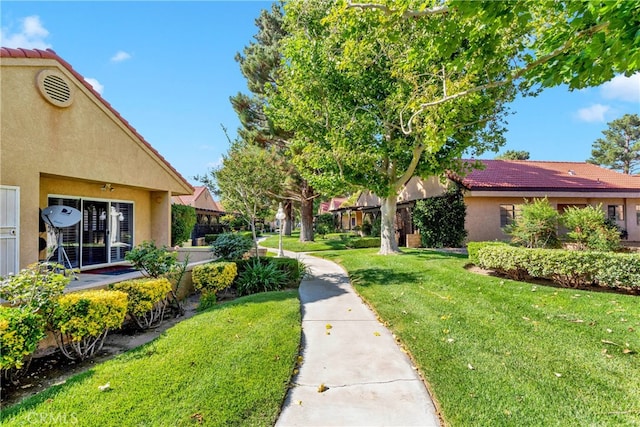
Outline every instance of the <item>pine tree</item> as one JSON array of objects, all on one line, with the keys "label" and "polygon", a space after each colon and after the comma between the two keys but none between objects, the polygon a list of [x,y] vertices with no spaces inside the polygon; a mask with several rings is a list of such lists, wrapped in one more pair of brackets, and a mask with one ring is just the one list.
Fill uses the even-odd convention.
[{"label": "pine tree", "polygon": [[626,174],[630,174],[638,172],[640,168],[640,117],[636,114],[626,114],[620,118],[608,123],[609,128],[603,131],[605,138],[599,138],[593,143],[591,158],[587,162],[608,167],[608,168],[621,171]]}]

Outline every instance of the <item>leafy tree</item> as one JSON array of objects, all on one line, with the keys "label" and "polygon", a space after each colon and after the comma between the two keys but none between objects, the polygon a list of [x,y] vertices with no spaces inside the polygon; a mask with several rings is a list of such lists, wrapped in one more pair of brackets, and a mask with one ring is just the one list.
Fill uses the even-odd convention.
[{"label": "leafy tree", "polygon": [[603,131],[605,138],[600,138],[595,141],[593,145],[591,158],[587,160],[587,162],[608,167],[608,168],[621,171],[626,174],[637,173],[640,169],[640,117],[636,114],[626,114],[620,118],[608,123],[608,129]]},{"label": "leafy tree", "polygon": [[172,220],[171,225],[171,246],[179,245],[190,239],[193,228],[197,221],[196,209],[191,206],[173,204],[171,207],[171,216]]},{"label": "leafy tree", "polygon": [[257,253],[256,226],[256,219],[265,218],[269,213],[273,197],[280,193],[282,183],[284,179],[281,169],[273,166],[277,161],[277,154],[272,150],[265,149],[236,140],[223,158],[221,166],[210,171],[210,177],[199,177],[211,187],[215,181],[216,188],[212,190],[221,196],[223,205],[227,211],[238,212],[246,219],[251,230]]},{"label": "leafy tree", "polygon": [[504,228],[505,232],[512,236],[512,241],[530,248],[555,248],[561,246],[557,235],[557,231],[560,215],[555,208],[551,206],[546,196],[544,199],[534,199],[533,202],[526,202],[522,207],[520,216],[516,218],[514,222]]},{"label": "leafy tree", "polygon": [[500,160],[529,160],[531,154],[527,151],[521,150],[523,151],[511,150],[506,150],[503,154],[496,156],[495,159]]},{"label": "leafy tree", "polygon": [[487,33],[481,29],[482,23],[472,17],[465,17],[463,22],[450,19],[417,20],[400,18],[396,15],[353,9],[346,2],[309,1],[287,3],[285,18],[290,35],[284,43],[285,61],[276,87],[269,101],[269,114],[280,127],[297,130],[293,140],[296,154],[294,160],[298,165],[312,165],[300,171],[315,188],[327,193],[338,190],[342,194],[354,188],[368,188],[381,198],[381,254],[398,253],[394,225],[397,197],[406,182],[414,175],[429,176],[440,175],[449,169],[460,169],[457,160],[465,150],[478,155],[488,149],[495,150],[504,143],[502,119],[506,111],[505,104],[514,98],[515,89],[511,84],[493,87],[434,106],[429,115],[412,117],[409,111],[420,106],[422,92],[438,98],[452,90],[489,83],[488,76],[507,73],[514,58],[512,43],[518,41],[517,23],[507,24],[500,32]]},{"label": "leafy tree", "polygon": [[286,199],[284,208],[287,218],[285,225],[285,234],[290,235],[293,221],[292,200],[300,204],[301,224],[300,241],[313,241],[313,204],[316,193],[312,186],[301,176],[296,167],[290,160],[291,154],[289,141],[294,131],[278,128],[264,113],[265,99],[265,88],[276,84],[276,79],[281,61],[281,40],[287,35],[282,25],[283,17],[281,5],[274,3],[269,11],[263,9],[256,21],[258,31],[252,42],[235,56],[242,73],[246,79],[251,95],[240,93],[229,99],[239,118],[242,126],[238,132],[243,141],[265,148],[270,147],[275,148],[277,155],[277,164],[287,176],[281,197]]}]

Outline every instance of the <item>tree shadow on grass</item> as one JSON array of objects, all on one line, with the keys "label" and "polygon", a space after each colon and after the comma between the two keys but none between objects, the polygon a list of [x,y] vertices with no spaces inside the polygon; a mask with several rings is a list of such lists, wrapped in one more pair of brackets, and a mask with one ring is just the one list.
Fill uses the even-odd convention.
[{"label": "tree shadow on grass", "polygon": [[416,283],[421,280],[421,275],[411,271],[403,271],[401,272],[388,269],[376,268],[368,268],[366,269],[359,269],[351,273],[350,278],[352,283],[356,286],[360,286],[365,287],[373,285],[380,285],[384,286],[404,284],[413,282]]}]

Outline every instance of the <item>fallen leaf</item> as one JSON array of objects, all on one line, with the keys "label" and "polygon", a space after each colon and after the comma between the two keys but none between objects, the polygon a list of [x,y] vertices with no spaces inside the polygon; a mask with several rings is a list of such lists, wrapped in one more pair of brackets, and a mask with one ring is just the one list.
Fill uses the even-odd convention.
[{"label": "fallen leaf", "polygon": [[607,328],[606,330],[608,333],[612,333],[613,331],[611,329]]},{"label": "fallen leaf", "polygon": [[326,391],[327,389],[328,391],[328,386],[327,388],[323,382],[318,388],[318,390],[317,388],[318,393],[322,393]]},{"label": "fallen leaf", "polygon": [[378,332],[376,330],[373,334],[375,335],[373,336],[380,336],[382,335]]},{"label": "fallen leaf", "polygon": [[469,363],[467,366],[469,370],[475,370],[475,367],[474,367]]},{"label": "fallen leaf", "polygon": [[193,413],[190,418],[196,420],[196,421],[198,424],[202,424],[203,422],[203,418],[202,414],[198,413]]},{"label": "fallen leaf", "polygon": [[632,354],[635,352],[632,349],[628,348],[624,348],[622,351],[623,354]]},{"label": "fallen leaf", "polygon": [[104,392],[110,389],[110,382],[107,382],[106,384],[99,386],[98,385],[98,389],[102,392]]},{"label": "fallen leaf", "polygon": [[522,319],[528,321],[530,320],[530,318],[523,316]]},{"label": "fallen leaf", "polygon": [[297,404],[301,406],[302,406],[302,401],[301,400],[297,400],[296,403]]},{"label": "fallen leaf", "polygon": [[332,325],[330,324],[326,324],[325,328],[328,329],[326,330],[332,329]]},{"label": "fallen leaf", "polygon": [[563,376],[561,375],[563,374],[555,372],[554,375],[559,378]]},{"label": "fallen leaf", "polygon": [[455,341],[453,338],[449,338],[448,337],[447,342],[452,343]]}]

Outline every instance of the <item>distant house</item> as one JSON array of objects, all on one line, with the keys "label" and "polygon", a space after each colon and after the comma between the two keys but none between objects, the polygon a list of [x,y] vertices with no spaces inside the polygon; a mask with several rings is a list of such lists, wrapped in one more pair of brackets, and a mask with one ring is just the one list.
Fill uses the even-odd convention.
[{"label": "distant house", "polygon": [[73,268],[88,269],[123,262],[126,252],[143,241],[152,240],[159,245],[170,245],[171,197],[193,194],[193,187],[69,64],[52,51],[0,48],[1,60],[0,175],[0,275],[6,275],[47,257],[47,248],[51,249],[51,236],[39,213],[49,206],[60,205],[78,209],[81,219],[74,225],[62,228],[63,246]]},{"label": "distant house", "polygon": [[[459,184],[463,191],[467,211],[465,228],[468,232],[467,241],[504,240],[510,238],[501,229],[517,217],[523,204],[534,199],[547,197],[550,203],[562,213],[569,206],[601,205],[606,214],[628,233],[628,241],[640,242],[640,176],[630,176],[583,162],[481,160],[484,169],[471,171],[464,178],[451,174],[447,184],[436,178],[425,180],[415,177],[408,182],[398,198],[398,210],[396,216],[397,237],[400,245],[405,245],[406,235],[417,232],[411,220],[411,213],[416,201],[442,194],[453,181]],[[375,217],[379,215],[380,199],[373,194],[364,191],[353,208],[366,216]]]},{"label": "distant house", "polygon": [[326,213],[334,214],[335,224],[337,228],[343,231],[350,231],[362,226],[363,214],[357,207],[357,205],[349,203],[349,198],[345,197],[336,197],[327,202],[320,203],[319,214]]},{"label": "distant house", "polygon": [[226,214],[219,203],[214,200],[209,190],[206,186],[195,186],[194,194],[190,195],[175,196],[171,199],[173,204],[179,204],[194,207],[196,211],[197,221],[192,232],[192,239],[197,239],[203,237],[207,234],[218,234],[223,231],[223,227],[220,221],[220,217]]},{"label": "distant house", "polygon": [[627,175],[584,162],[482,160],[485,170],[475,170],[459,181],[465,189],[465,202],[467,206],[467,214],[466,227],[469,241],[494,240],[503,240],[508,238],[501,229],[514,220],[525,200],[547,197],[550,203],[561,213],[569,206],[601,205],[607,216],[628,233],[628,241],[640,242],[640,176]]}]

